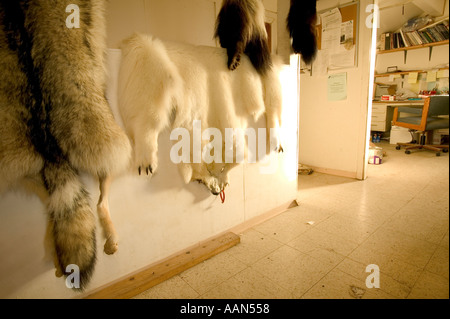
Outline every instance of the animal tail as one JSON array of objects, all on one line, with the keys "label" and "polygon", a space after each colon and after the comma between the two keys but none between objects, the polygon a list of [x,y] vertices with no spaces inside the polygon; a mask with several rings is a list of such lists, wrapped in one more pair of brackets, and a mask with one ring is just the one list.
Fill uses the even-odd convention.
[{"label": "animal tail", "polygon": [[315,29],[317,18],[316,0],[291,0],[291,5],[287,21],[287,26],[292,42],[292,46],[295,53],[302,55],[302,58],[305,63],[309,64],[314,61],[317,51],[317,41]]},{"label": "animal tail", "polygon": [[266,39],[260,36],[256,36],[248,43],[245,52],[248,57],[255,68],[261,75],[265,75],[268,71],[272,65],[272,60],[270,51],[268,43]]},{"label": "animal tail", "polygon": [[262,4],[259,0],[243,1],[225,0],[216,21],[215,33],[215,37],[219,39],[221,47],[228,49],[229,60],[231,60],[232,54],[239,53],[245,53],[250,59],[256,70],[261,74],[265,74],[272,65],[271,56],[266,32],[264,22],[264,8]]},{"label": "animal tail", "polygon": [[57,270],[55,274],[59,277],[72,274],[68,269],[74,266],[79,270],[79,277],[75,278],[72,288],[80,290],[84,290],[89,282],[93,274],[96,261],[96,222],[93,213],[89,204],[89,195],[80,181],[78,173],[71,166],[68,162],[62,162],[58,163],[46,163],[43,172],[44,182],[49,194],[47,210],[48,210],[49,225],[48,234],[53,238],[54,262]]},{"label": "animal tail", "polygon": [[215,37],[219,39],[222,48],[229,48],[235,45],[240,42],[246,42],[245,33],[245,29],[250,23],[250,18],[247,13],[244,7],[240,5],[238,1],[230,1],[225,0],[223,5],[220,11],[216,21],[215,33]]}]

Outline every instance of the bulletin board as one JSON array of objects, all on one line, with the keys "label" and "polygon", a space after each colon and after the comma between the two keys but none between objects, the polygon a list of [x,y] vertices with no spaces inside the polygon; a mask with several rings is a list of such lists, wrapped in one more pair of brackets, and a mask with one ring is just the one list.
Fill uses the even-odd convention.
[{"label": "bulletin board", "polygon": [[[345,6],[339,7],[339,11],[341,12],[342,18],[342,22],[354,21],[353,30],[353,34],[355,35],[353,39],[353,44],[355,45],[357,44],[358,32],[359,9],[359,2],[360,1],[349,4]],[[318,45],[318,49],[321,50],[322,38],[322,24],[318,24],[316,27],[317,39]],[[320,12],[319,15],[324,12]]]},{"label": "bulletin board", "polygon": [[[326,10],[318,13],[319,18],[330,12],[338,10],[342,18],[341,29],[341,33],[337,35],[339,39],[336,41],[340,41],[340,46],[334,51],[327,48],[323,48],[324,41],[327,41],[323,34],[324,27],[321,20],[318,21],[321,23],[316,26],[318,52],[319,58],[316,62],[316,70],[320,68],[322,73],[326,73],[330,70],[334,70],[346,68],[356,67],[358,63],[358,49],[359,27],[359,8],[360,2],[357,1],[331,9]],[[352,36],[345,39],[348,30],[352,28]],[[346,50],[342,49],[345,47]]]}]

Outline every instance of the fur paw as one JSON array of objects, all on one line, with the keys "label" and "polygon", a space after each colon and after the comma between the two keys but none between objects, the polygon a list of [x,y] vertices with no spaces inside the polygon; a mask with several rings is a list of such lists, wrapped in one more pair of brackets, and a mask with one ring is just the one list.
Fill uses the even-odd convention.
[{"label": "fur paw", "polygon": [[114,238],[109,238],[106,242],[104,246],[104,251],[107,255],[111,255],[115,254],[118,250],[118,243],[116,239]]},{"label": "fur paw", "polygon": [[153,175],[155,170],[153,165],[149,165],[151,166],[139,166],[138,171],[138,172],[140,176],[145,175],[149,176]]},{"label": "fur paw", "polygon": [[153,148],[147,146],[145,147],[141,147],[138,149],[136,149],[135,156],[135,166],[140,177],[141,176],[152,176],[156,171],[158,164],[158,160],[157,151]]},{"label": "fur paw", "polygon": [[56,277],[59,278],[63,277],[64,275],[64,274],[60,268],[61,267],[56,267],[55,274]]},{"label": "fur paw", "polygon": [[229,60],[228,64],[228,68],[232,71],[236,70],[240,65],[241,60],[241,56],[240,54],[236,54],[233,58]]},{"label": "fur paw", "polygon": [[282,146],[279,138],[278,135],[275,135],[270,137],[270,149],[276,152],[277,153],[284,153],[284,150]]}]

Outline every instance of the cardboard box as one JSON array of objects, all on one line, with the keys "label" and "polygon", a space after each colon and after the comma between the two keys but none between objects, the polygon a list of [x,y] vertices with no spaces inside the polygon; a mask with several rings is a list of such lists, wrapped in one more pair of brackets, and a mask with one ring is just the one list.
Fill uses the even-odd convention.
[{"label": "cardboard box", "polygon": [[382,101],[395,101],[395,96],[389,95],[382,95],[381,98]]}]

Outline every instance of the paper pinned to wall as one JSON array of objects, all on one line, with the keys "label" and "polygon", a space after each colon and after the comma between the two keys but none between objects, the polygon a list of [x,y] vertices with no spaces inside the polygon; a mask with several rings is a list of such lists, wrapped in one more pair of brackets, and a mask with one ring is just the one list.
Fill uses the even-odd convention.
[{"label": "paper pinned to wall", "polygon": [[322,23],[322,35],[321,50],[329,50],[333,51],[338,49],[340,45],[341,34],[342,16],[339,9],[335,8],[320,15]]},{"label": "paper pinned to wall", "polygon": [[448,78],[449,76],[449,69],[442,69],[444,70],[439,70],[437,73],[437,78]]},{"label": "paper pinned to wall", "polygon": [[342,46],[330,56],[329,69],[332,70],[343,68],[351,67],[354,66],[355,62],[356,47],[354,46],[350,49],[345,48],[344,45],[340,45]]},{"label": "paper pinned to wall", "polygon": [[419,76],[418,72],[410,72],[408,78],[408,83],[411,84],[416,84],[418,80],[418,74]]},{"label": "paper pinned to wall", "polygon": [[333,74],[328,76],[328,100],[331,101],[342,101],[347,99],[347,73],[341,73],[337,74]]},{"label": "paper pinned to wall", "polygon": [[338,27],[342,24],[342,16],[339,9],[338,8],[334,8],[334,9],[328,11],[320,15],[321,19],[322,27],[322,29],[328,29]]},{"label": "paper pinned to wall", "polygon": [[426,73],[428,74],[427,75],[426,82],[428,83],[432,82],[436,82],[437,80],[437,72],[435,71],[430,71]]}]

